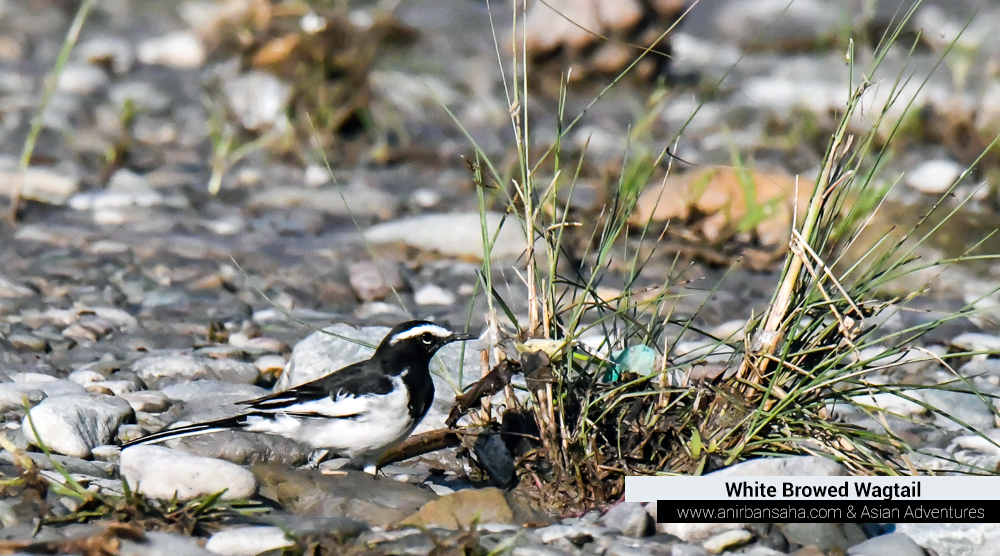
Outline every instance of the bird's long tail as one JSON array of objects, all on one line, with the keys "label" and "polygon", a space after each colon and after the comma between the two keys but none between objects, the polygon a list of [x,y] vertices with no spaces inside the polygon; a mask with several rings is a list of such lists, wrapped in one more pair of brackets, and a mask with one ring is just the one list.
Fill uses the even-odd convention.
[{"label": "bird's long tail", "polygon": [[168,439],[205,434],[227,430],[238,430],[248,426],[248,415],[239,415],[232,417],[163,430],[126,443],[122,445],[123,449],[139,444],[152,443],[158,443]]}]

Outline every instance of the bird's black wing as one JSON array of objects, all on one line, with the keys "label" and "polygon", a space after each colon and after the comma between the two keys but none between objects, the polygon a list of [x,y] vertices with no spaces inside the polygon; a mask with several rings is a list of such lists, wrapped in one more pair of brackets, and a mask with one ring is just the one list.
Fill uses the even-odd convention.
[{"label": "bird's black wing", "polygon": [[256,412],[280,413],[305,417],[352,418],[365,411],[372,396],[386,395],[392,392],[394,385],[390,378],[364,361],[355,364],[310,382],[279,392],[255,399],[239,403]]}]

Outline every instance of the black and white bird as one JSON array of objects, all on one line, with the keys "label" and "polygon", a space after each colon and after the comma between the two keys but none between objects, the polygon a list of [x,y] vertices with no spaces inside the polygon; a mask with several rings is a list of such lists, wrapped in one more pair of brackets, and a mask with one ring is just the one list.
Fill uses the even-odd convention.
[{"label": "black and white bird", "polygon": [[279,435],[319,449],[325,449],[351,459],[353,464],[372,474],[376,473],[378,460],[386,452],[409,436],[426,414],[434,399],[434,387],[429,368],[429,362],[438,349],[451,342],[475,339],[472,335],[454,333],[446,328],[426,321],[408,321],[395,326],[382,341],[371,358],[347,366],[323,377],[287,390],[239,403],[246,406],[246,411],[232,417],[165,430],[124,444],[123,449],[138,444],[159,442],[167,439],[230,430],[238,430]]}]

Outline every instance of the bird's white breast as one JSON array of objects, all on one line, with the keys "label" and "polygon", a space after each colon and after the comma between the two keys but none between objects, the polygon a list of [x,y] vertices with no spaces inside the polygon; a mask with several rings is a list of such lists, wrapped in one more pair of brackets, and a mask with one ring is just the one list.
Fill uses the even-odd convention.
[{"label": "bird's white breast", "polygon": [[[286,407],[286,413],[277,413],[274,419],[259,418],[251,422],[246,430],[280,435],[312,446],[318,449],[327,449],[353,459],[374,459],[406,438],[415,428],[417,421],[410,417],[408,408],[409,398],[408,392],[400,377],[392,377],[393,387],[390,393],[383,395],[368,395],[356,397],[341,395],[334,399],[326,398]],[[287,413],[314,413],[317,417],[301,417]]]}]

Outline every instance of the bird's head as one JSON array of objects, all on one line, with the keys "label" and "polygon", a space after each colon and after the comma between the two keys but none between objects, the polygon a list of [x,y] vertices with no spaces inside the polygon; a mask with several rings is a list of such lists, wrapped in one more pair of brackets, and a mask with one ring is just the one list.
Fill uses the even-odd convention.
[{"label": "bird's head", "polygon": [[439,348],[451,342],[475,339],[474,335],[455,333],[445,327],[426,321],[415,320],[402,323],[394,327],[386,336],[378,347],[374,357],[386,361],[393,361],[398,364],[407,365],[427,364]]}]

